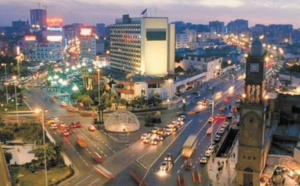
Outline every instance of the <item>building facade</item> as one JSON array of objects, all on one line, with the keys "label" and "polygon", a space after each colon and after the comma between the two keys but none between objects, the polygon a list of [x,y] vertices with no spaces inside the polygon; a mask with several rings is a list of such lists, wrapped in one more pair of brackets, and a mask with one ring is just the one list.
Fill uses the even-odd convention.
[{"label": "building facade", "polygon": [[216,32],[218,34],[223,34],[224,32],[224,22],[216,21],[210,21],[209,24],[209,28],[211,32]]},{"label": "building facade", "polygon": [[184,29],[184,33],[180,34],[176,34],[176,49],[181,48],[187,48],[192,50],[196,48],[194,47],[196,42],[197,36],[197,32],[193,30],[186,29],[185,31]]},{"label": "building facade", "polygon": [[162,76],[174,73],[175,49],[175,29],[174,25],[168,23],[168,18],[150,17],[130,18],[129,15],[123,15],[122,19],[116,19],[115,24],[110,26],[110,37],[111,43],[110,47],[111,63],[111,68],[130,73],[136,73],[144,75],[149,75]]}]

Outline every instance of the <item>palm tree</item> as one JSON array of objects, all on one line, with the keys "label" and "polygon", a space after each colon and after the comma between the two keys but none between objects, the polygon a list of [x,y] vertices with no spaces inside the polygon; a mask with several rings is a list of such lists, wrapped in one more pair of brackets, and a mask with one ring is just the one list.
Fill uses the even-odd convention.
[{"label": "palm tree", "polygon": [[81,70],[81,71],[83,82],[83,87],[86,88],[87,86],[87,78],[89,77],[89,73],[88,70],[84,69]]}]

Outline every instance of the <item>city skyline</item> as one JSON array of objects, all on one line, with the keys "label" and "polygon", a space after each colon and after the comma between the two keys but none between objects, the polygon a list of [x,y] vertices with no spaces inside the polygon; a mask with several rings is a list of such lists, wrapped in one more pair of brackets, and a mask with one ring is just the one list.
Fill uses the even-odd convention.
[{"label": "city skyline", "polygon": [[29,20],[29,10],[39,8],[47,9],[47,15],[50,17],[60,17],[64,19],[63,24],[82,23],[85,25],[94,25],[97,23],[113,24],[116,18],[120,18],[124,14],[130,14],[131,17],[140,17],[143,10],[147,8],[147,16],[168,17],[170,22],[179,21],[190,22],[194,24],[208,24],[208,22],[218,20],[227,23],[236,19],[245,19],[249,21],[249,27],[259,24],[269,25],[270,24],[292,24],[294,28],[299,28],[300,24],[297,19],[299,12],[300,5],[295,0],[287,2],[280,0],[274,2],[271,0],[262,1],[256,0],[249,2],[245,0],[229,0],[225,1],[219,0],[204,0],[200,1],[194,0],[188,0],[184,2],[177,0],[166,0],[160,1],[156,0],[149,2],[141,2],[137,0],[129,0],[125,1],[117,0],[112,1],[102,0],[90,0],[86,1],[82,0],[70,1],[72,0],[52,1],[48,0],[32,1],[11,0],[6,2],[1,2],[0,15],[0,26],[11,26],[12,21],[22,20],[23,21]]}]

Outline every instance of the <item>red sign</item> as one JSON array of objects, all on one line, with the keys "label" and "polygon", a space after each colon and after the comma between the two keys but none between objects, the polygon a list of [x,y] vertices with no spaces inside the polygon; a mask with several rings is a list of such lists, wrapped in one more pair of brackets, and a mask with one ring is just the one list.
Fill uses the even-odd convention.
[{"label": "red sign", "polygon": [[57,18],[53,17],[55,18],[48,18],[46,19],[47,27],[62,27],[62,22],[63,22],[62,18]]}]

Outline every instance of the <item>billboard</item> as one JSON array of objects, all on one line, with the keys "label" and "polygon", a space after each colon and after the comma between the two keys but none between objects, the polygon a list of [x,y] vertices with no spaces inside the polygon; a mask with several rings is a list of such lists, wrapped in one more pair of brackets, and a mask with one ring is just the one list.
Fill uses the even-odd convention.
[{"label": "billboard", "polygon": [[36,36],[34,35],[25,35],[24,37],[25,41],[36,41]]},{"label": "billboard", "polygon": [[62,40],[62,36],[61,35],[53,36],[55,35],[51,36],[47,36],[47,41],[54,42],[61,42]]},{"label": "billboard", "polygon": [[82,27],[84,28],[80,28],[80,36],[87,37],[89,37],[93,35],[93,32],[91,27]]},{"label": "billboard", "polygon": [[54,17],[52,18],[47,18],[46,21],[47,27],[62,27],[62,22],[63,22],[62,18],[58,18]]}]

